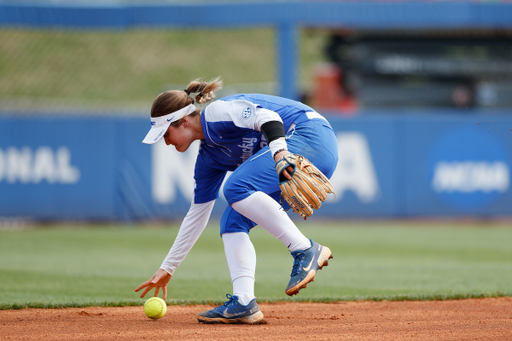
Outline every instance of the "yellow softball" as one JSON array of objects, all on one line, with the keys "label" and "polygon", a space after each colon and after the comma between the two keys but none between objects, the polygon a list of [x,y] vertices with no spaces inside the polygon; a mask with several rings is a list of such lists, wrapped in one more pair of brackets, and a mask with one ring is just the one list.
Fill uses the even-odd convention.
[{"label": "yellow softball", "polygon": [[151,318],[152,319],[157,319],[161,318],[166,314],[167,308],[166,302],[162,299],[158,297],[152,297],[145,302],[144,307],[144,311],[147,317]]}]

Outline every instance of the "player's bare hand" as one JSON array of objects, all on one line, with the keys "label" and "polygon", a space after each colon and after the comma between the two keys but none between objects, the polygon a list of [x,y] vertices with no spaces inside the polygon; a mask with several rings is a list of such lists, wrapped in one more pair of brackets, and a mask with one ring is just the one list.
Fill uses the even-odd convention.
[{"label": "player's bare hand", "polygon": [[[282,173],[286,179],[291,180],[291,176],[290,173],[293,173],[293,167],[290,166],[288,167],[282,171]],[[283,159],[284,155],[288,154],[290,152],[286,150],[283,150],[275,155],[274,158],[275,162],[277,162],[282,159]]]},{"label": "player's bare hand", "polygon": [[142,299],[151,289],[155,288],[154,297],[157,297],[161,287],[163,292],[163,299],[165,300],[167,297],[167,285],[170,280],[172,276],[166,271],[160,268],[149,280],[143,283],[134,290],[137,292],[144,288],[145,289],[140,296]]}]

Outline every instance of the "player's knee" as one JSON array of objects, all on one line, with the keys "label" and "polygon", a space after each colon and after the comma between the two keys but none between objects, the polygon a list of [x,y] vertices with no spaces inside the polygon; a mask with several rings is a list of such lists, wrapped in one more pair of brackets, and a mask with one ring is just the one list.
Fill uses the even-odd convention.
[{"label": "player's knee", "polygon": [[226,200],[231,204],[236,201],[239,201],[234,198],[240,197],[240,194],[246,192],[246,188],[245,190],[238,181],[227,181],[224,186],[223,189],[223,193]]}]

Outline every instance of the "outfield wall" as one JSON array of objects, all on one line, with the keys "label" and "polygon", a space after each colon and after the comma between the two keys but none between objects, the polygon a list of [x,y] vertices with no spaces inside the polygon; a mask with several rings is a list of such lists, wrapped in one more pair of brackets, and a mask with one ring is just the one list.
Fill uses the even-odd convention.
[{"label": "outfield wall", "polygon": [[[512,217],[512,192],[510,182],[512,163],[512,115],[486,115],[473,112],[464,115],[454,111],[438,111],[434,114],[372,112],[350,118],[329,117],[338,137],[340,162],[332,180],[337,200],[325,204],[313,217],[466,217]],[[61,117],[0,117],[0,217],[45,220],[76,219],[129,221],[151,219],[179,219],[187,212],[194,186],[192,177],[197,143],[184,155],[160,142],[152,147],[141,143],[149,126],[149,119],[129,117]],[[226,202],[220,198],[213,212],[218,218]]]}]

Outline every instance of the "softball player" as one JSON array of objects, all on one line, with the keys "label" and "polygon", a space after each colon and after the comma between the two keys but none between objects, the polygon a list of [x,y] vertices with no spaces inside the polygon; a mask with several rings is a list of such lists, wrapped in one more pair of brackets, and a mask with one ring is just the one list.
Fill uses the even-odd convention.
[{"label": "softball player", "polygon": [[[289,152],[302,155],[308,159],[330,179],[338,161],[337,143],[334,131],[326,119],[309,107],[299,102],[274,96],[259,94],[240,94],[219,99],[206,106],[202,112],[195,107],[194,103],[202,104],[213,100],[214,92],[223,86],[219,78],[209,82],[192,81],[183,91],[168,91],[161,94],[154,100],[151,112],[151,129],[142,142],[152,144],[164,138],[166,145],[172,145],[180,152],[185,152],[193,141],[202,140],[196,162],[194,178],[195,182],[194,199],[175,240],[167,256],[153,277],[136,288],[136,293],[144,288],[141,298],[155,287],[154,297],[162,288],[164,300],[167,296],[167,285],[175,270],[182,262],[205,228],[227,172],[234,171],[224,184],[224,195],[229,204],[221,218],[220,229],[233,287],[233,295],[226,295],[229,301],[212,310],[199,313],[197,317],[200,322],[213,323],[256,323],[264,317],[257,305],[254,293],[256,258],[255,250],[249,238],[249,232],[254,226],[259,225],[281,241],[289,250],[294,259],[294,263],[286,293],[291,296],[298,293],[332,257],[330,249],[306,238],[289,217],[280,204],[280,190],[275,165]],[[289,180],[290,176],[285,170],[284,174]],[[196,94],[195,99],[189,94]]]}]

